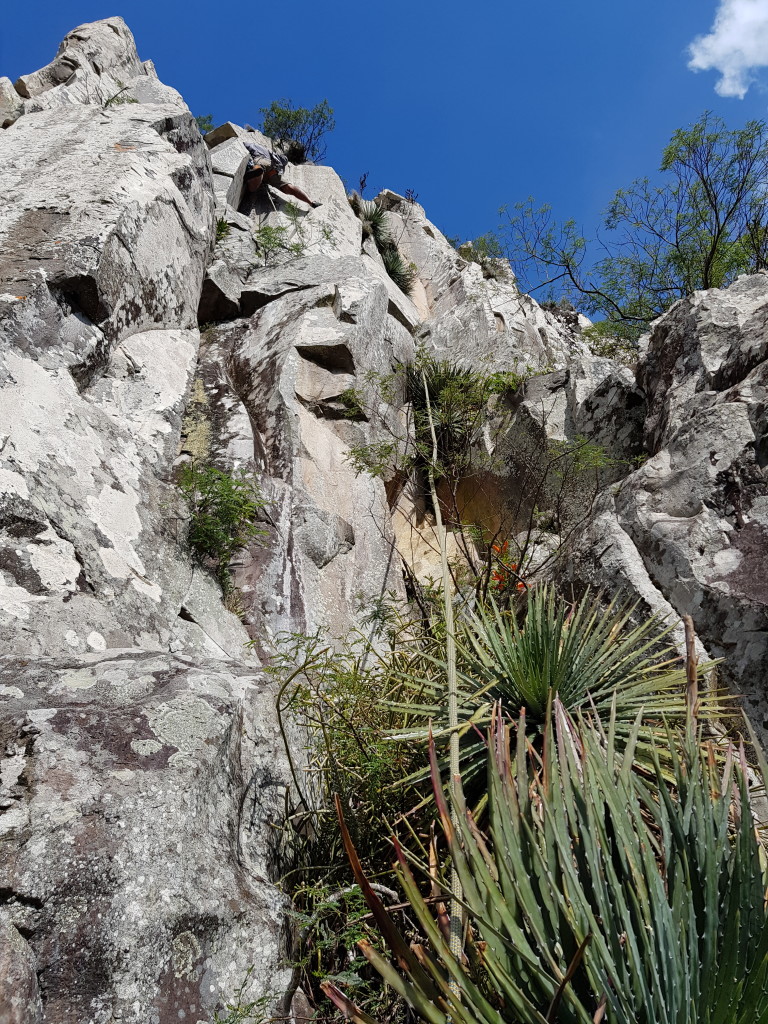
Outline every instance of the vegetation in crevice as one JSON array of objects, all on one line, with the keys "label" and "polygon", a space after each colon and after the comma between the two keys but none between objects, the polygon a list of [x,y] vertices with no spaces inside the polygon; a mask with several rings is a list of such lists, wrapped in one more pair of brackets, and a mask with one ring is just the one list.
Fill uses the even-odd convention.
[{"label": "vegetation in crevice", "polygon": [[[432,497],[426,490],[426,469],[430,464],[437,484],[442,516],[458,554],[451,560],[455,586],[483,597],[492,591],[503,604],[536,562],[538,571],[554,565],[579,527],[588,520],[606,471],[615,464],[603,449],[581,436],[568,441],[549,441],[526,420],[518,423],[513,414],[517,394],[534,372],[513,370],[484,374],[420,351],[413,365],[404,365],[391,375],[371,381],[385,402],[402,407],[405,413],[393,431],[385,419],[377,424],[386,439],[350,446],[348,458],[356,470],[397,481],[422,495],[426,514],[433,514]],[[428,396],[437,440],[437,456],[434,460],[431,428],[427,415]]]},{"label": "vegetation in crevice", "polygon": [[365,200],[356,191],[349,196],[350,205],[362,224],[364,239],[369,237],[374,241],[388,275],[406,296],[410,294],[417,277],[417,269],[413,263],[407,263],[400,251],[387,226],[385,212],[375,200]]},{"label": "vegetation in crevice", "polygon": [[225,596],[232,593],[231,564],[238,551],[268,535],[258,517],[267,505],[255,480],[245,472],[233,474],[209,465],[201,465],[193,461],[181,465],[178,475],[178,486],[187,507],[187,540],[197,560],[212,572],[222,586]]},{"label": "vegetation in crevice", "polygon": [[[681,659],[669,639],[670,623],[639,617],[638,607],[588,594],[569,602],[550,585],[527,576],[510,548],[510,525],[462,522],[458,484],[495,468],[489,426],[510,439],[510,413],[525,376],[514,372],[487,375],[419,353],[417,363],[375,380],[381,398],[406,411],[406,430],[349,453],[357,468],[392,480],[396,475],[429,478],[433,504],[469,551],[462,567],[444,565],[441,581],[413,586],[409,606],[382,600],[353,638],[292,636],[279,645],[272,667],[281,683],[278,708],[299,799],[288,809],[283,838],[293,860],[283,882],[295,905],[294,984],[301,985],[319,1021],[410,1021],[581,1022],[604,1020],[688,1021],[686,1016],[660,1017],[660,1006],[684,1007],[675,993],[696,987],[700,1007],[715,992],[698,963],[727,973],[729,951],[759,978],[714,1006],[717,1024],[736,1024],[732,1009],[763,1012],[762,943],[768,942],[761,851],[752,827],[748,767],[719,724],[731,706],[710,684],[711,666]],[[501,454],[528,466],[527,521],[566,533],[580,475],[593,479],[595,493],[608,456],[585,438],[556,442],[529,438],[527,454],[513,438]],[[454,638],[458,684],[456,725],[449,719],[450,638]],[[450,872],[458,872],[464,909],[461,929],[456,928],[456,888]],[[666,967],[674,938],[669,981],[656,992],[651,981]],[[452,736],[459,747],[459,767],[448,772],[447,755]],[[450,950],[451,919],[461,939],[458,959]],[[333,799],[347,824],[341,832],[331,811]],[[663,921],[663,949],[648,930]],[[516,756],[507,754],[507,734],[516,734]]]}]

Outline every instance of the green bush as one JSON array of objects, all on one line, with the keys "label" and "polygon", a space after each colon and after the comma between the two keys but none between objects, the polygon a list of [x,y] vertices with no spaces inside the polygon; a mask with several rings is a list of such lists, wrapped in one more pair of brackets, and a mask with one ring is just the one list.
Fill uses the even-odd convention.
[{"label": "green bush", "polygon": [[[651,748],[655,742],[664,745],[668,729],[680,731],[687,718],[686,667],[669,638],[670,628],[656,615],[633,624],[636,607],[616,599],[606,605],[590,592],[574,605],[558,597],[551,584],[521,585],[520,595],[509,610],[502,610],[492,600],[463,615],[456,631],[459,690],[459,729],[463,738],[461,757],[464,780],[476,794],[483,772],[485,749],[474,728],[487,726],[496,707],[507,718],[516,719],[523,711],[533,744],[537,742],[552,696],[556,696],[569,713],[582,714],[599,728],[613,729],[616,744],[623,750],[640,714],[645,720],[635,755],[639,763],[652,766]],[[430,731],[443,745],[449,734],[445,703],[447,668],[445,653],[438,653],[423,676],[411,675],[404,680],[404,689],[420,696],[421,708],[411,716],[410,734],[415,741],[425,741]],[[709,722],[729,715],[729,699],[702,684],[712,665],[704,663],[695,670],[702,680],[698,713]]]},{"label": "green bush", "polygon": [[509,267],[499,238],[491,231],[473,240],[455,246],[460,256],[469,262],[474,262],[480,266],[484,277],[499,280],[507,280],[510,276]]},{"label": "green bush", "polygon": [[230,564],[236,552],[267,534],[255,517],[267,506],[256,483],[244,472],[234,475],[211,466],[198,466],[194,463],[185,463],[179,473],[178,484],[189,510],[188,542],[199,561],[213,570],[226,594],[231,590]]},{"label": "green bush", "polygon": [[281,99],[260,110],[262,115],[261,130],[279,146],[292,163],[319,162],[325,157],[326,148],[322,141],[325,135],[336,127],[332,110],[326,99],[311,109],[294,107],[290,99]]},{"label": "green bush", "polygon": [[195,117],[195,121],[201,134],[205,134],[214,130],[215,125],[211,114],[207,114],[205,115],[199,115]]},{"label": "green bush", "polygon": [[291,228],[282,225],[278,226],[264,225],[253,232],[253,239],[264,266],[272,266],[288,262],[301,257],[306,254],[307,246],[299,234],[298,238]]}]

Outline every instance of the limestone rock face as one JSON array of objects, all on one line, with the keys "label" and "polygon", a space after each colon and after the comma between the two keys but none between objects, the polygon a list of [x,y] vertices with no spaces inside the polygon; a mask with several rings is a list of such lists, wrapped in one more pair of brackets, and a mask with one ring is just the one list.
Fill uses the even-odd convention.
[{"label": "limestone rock face", "polygon": [[739,279],[727,289],[699,293],[678,303],[654,325],[636,376],[648,407],[643,429],[648,461],[606,491],[596,517],[574,551],[576,577],[613,591],[621,588],[639,597],[648,609],[692,615],[698,636],[711,656],[723,658],[722,675],[743,696],[754,724],[765,733],[768,723],[765,665],[768,659],[768,596],[761,567],[768,552],[768,475],[766,465],[768,366],[765,338],[768,319],[768,274]]},{"label": "limestone rock face", "polygon": [[[0,189],[7,202],[0,214],[0,288],[10,326],[2,326],[15,345],[44,358],[48,365],[71,365],[74,371],[86,376],[105,362],[109,350],[124,334],[150,327],[195,327],[198,295],[209,250],[213,213],[208,152],[188,111],[136,104],[103,110],[81,105],[22,117],[2,134],[4,160],[0,169]],[[73,325],[63,342],[55,336],[66,314],[86,322],[82,338]],[[29,340],[37,334],[36,351]]]},{"label": "limestone rock face", "polygon": [[[71,33],[53,65],[20,81],[24,111],[2,134],[0,241],[0,729],[0,848],[0,1019],[71,1024],[212,1019],[255,963],[253,996],[280,982],[281,912],[267,840],[287,773],[275,732],[271,683],[257,674],[259,662],[241,620],[223,607],[220,586],[191,557],[184,540],[188,515],[172,479],[184,415],[190,405],[198,355],[197,310],[203,276],[214,241],[214,193],[209,153],[182,99],[138,60],[132,38],[120,19],[110,19]],[[125,83],[136,103],[106,103]]]},{"label": "limestone rock face", "polygon": [[[485,271],[478,263],[465,261],[429,219],[420,204],[386,190],[376,199],[387,212],[387,228],[407,261],[412,262],[418,275],[412,298],[421,316],[423,341],[442,358],[456,358],[483,371],[540,369],[584,358],[590,352],[573,329],[552,313],[547,313],[531,298],[520,293],[509,265],[503,260],[493,261]],[[590,323],[584,318],[575,318],[578,326]]]},{"label": "limestone rock face", "polygon": [[396,363],[413,359],[413,339],[398,320],[388,315],[388,291],[376,276],[369,276],[361,259],[317,256],[280,271],[262,270],[251,277],[252,294],[261,294],[260,308],[251,316],[207,329],[201,352],[201,380],[213,427],[208,458],[224,461],[238,451],[250,453],[271,502],[270,512],[275,528],[266,547],[252,548],[234,574],[247,603],[245,621],[257,641],[269,632],[302,630],[311,633],[322,625],[341,636],[362,610],[403,585],[394,551],[386,492],[383,482],[355,471],[348,459],[349,447],[388,439],[395,426],[367,378],[370,373],[387,375]]}]

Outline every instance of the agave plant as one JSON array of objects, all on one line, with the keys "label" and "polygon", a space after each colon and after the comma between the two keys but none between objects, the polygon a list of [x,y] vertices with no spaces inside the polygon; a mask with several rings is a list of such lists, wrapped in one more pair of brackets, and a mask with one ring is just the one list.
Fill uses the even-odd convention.
[{"label": "agave plant", "polygon": [[[465,950],[460,960],[452,956],[439,919],[423,896],[406,857],[398,848],[399,876],[423,939],[409,945],[374,894],[345,833],[345,841],[355,874],[378,926],[395,958],[394,964],[363,941],[361,950],[385,981],[429,1024],[554,1024],[699,1024],[743,1024],[768,1020],[768,920],[765,870],[751,815],[745,765],[732,749],[722,769],[690,728],[679,755],[673,754],[670,785],[657,758],[652,780],[632,771],[633,750],[642,729],[639,718],[622,755],[616,750],[614,718],[605,736],[582,721],[576,726],[557,700],[540,755],[527,742],[524,722],[517,726],[516,753],[510,756],[509,730],[497,716],[489,744],[489,825],[481,835],[457,783],[450,800],[457,824],[453,824],[432,748],[433,778],[445,841],[463,887],[466,928]],[[324,984],[325,993],[357,1024],[372,1024],[333,983]]]},{"label": "agave plant", "polygon": [[[569,712],[583,714],[605,729],[611,719],[619,743],[625,743],[640,713],[644,724],[634,752],[640,762],[652,768],[652,745],[665,744],[666,729],[680,726],[686,721],[686,666],[668,637],[672,627],[656,614],[635,624],[637,605],[615,598],[606,604],[596,595],[588,592],[573,606],[559,597],[550,583],[528,589],[526,614],[521,625],[514,610],[502,610],[490,599],[487,607],[468,612],[458,629],[459,700],[464,782],[481,775],[485,762],[485,746],[478,731],[489,723],[492,708],[497,702],[508,717],[515,720],[524,708],[527,725],[539,728],[554,694]],[[438,739],[447,733],[445,713],[445,664],[437,657],[429,674],[411,680],[409,685],[421,695],[419,710],[422,722],[411,729],[411,737],[425,739],[430,728]],[[700,686],[699,718],[714,720],[729,716],[729,699],[717,689]],[[712,663],[696,666],[696,673],[702,678],[712,667]]]}]

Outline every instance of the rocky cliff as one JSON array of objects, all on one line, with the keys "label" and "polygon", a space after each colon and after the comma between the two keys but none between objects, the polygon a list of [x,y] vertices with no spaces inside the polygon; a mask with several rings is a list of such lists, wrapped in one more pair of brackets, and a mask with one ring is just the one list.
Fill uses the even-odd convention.
[{"label": "rocky cliff", "polygon": [[[568,584],[626,591],[650,610],[692,615],[703,649],[724,660],[724,678],[743,695],[756,726],[766,728],[768,489],[768,274],[681,301],[653,327],[636,370],[590,353],[577,315],[544,309],[518,291],[511,271],[462,259],[416,203],[387,191],[377,197],[391,235],[417,275],[410,296],[394,285],[331,167],[290,166],[285,176],[323,204],[315,210],[271,188],[266,195],[243,194],[247,131],[229,123],[202,137],[182,98],[141,61],[125,22],[111,18],[74,29],[47,68],[0,84],[0,666],[0,934],[0,1018],[8,1024],[209,1021],[254,964],[253,991],[279,993],[284,986],[284,904],[276,886],[271,824],[279,819],[289,778],[274,711],[275,683],[264,669],[272,637],[284,631],[349,631],[385,596],[405,597],[402,559],[424,576],[435,562],[432,517],[400,481],[356,472],[348,451],[389,439],[402,426],[402,407],[385,401],[375,383],[422,350],[482,371],[537,370],[506,412],[509,429],[557,441],[589,437],[616,460],[589,515],[563,546],[557,573]],[[250,545],[231,567],[237,602],[225,602],[217,579],[191,557],[175,474],[185,460],[255,476],[266,500],[264,541]],[[487,483],[486,501],[525,489],[513,453]]]}]

